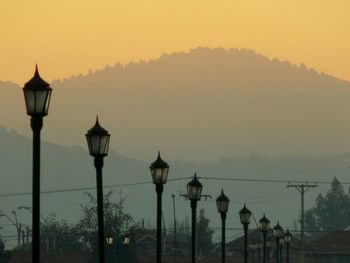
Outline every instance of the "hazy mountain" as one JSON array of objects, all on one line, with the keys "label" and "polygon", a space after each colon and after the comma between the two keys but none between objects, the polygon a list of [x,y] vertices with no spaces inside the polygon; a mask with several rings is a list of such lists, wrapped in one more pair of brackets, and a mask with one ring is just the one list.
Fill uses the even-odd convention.
[{"label": "hazy mountain", "polygon": [[[171,194],[176,193],[176,202],[177,218],[180,219],[190,215],[189,202],[178,194],[184,193],[190,176],[197,170],[199,177],[210,177],[214,179],[200,179],[204,186],[203,193],[212,195],[213,199],[199,202],[199,208],[204,207],[211,220],[211,226],[219,226],[219,217],[216,211],[215,199],[222,188],[231,200],[228,227],[241,227],[238,218],[238,212],[245,201],[258,220],[264,211],[272,221],[280,220],[281,224],[294,228],[293,223],[298,217],[300,209],[300,197],[296,190],[286,188],[287,183],[264,183],[214,180],[217,178],[249,178],[289,180],[330,181],[332,177],[338,177],[341,182],[348,181],[349,174],[350,154],[331,155],[318,157],[288,156],[271,159],[255,153],[248,156],[238,156],[221,160],[210,164],[197,165],[192,163],[168,160],[171,167],[169,179],[183,178],[183,180],[170,181],[165,185],[164,198],[164,216],[167,224],[171,224],[173,215]],[[79,204],[88,200],[83,194],[83,188],[95,186],[95,172],[92,159],[85,150],[77,146],[67,147],[45,142],[42,146],[42,207],[41,214],[45,216],[55,213],[60,218],[66,219],[70,222],[76,222],[80,216]],[[104,185],[113,187],[105,189],[105,193],[110,190],[115,190],[114,200],[118,199],[120,195],[126,198],[126,209],[139,222],[143,217],[147,225],[154,226],[156,209],[155,190],[152,183],[144,183],[150,181],[149,164],[157,156],[153,156],[149,163],[127,158],[112,150],[105,160],[104,177]],[[0,194],[1,200],[0,209],[11,216],[11,211],[22,205],[31,206],[31,138],[20,135],[13,131],[9,131],[2,127],[0,131]],[[318,193],[327,191],[330,185],[322,184],[317,188],[309,191],[306,196],[306,207],[310,207]],[[9,226],[5,218],[0,218],[0,224],[5,224],[4,229],[0,231],[3,236],[14,235],[14,227]],[[20,221],[30,225],[30,213],[22,210],[17,210]],[[45,191],[71,189],[80,188],[80,191],[59,191],[52,194]],[[30,193],[26,195],[6,195],[19,193]],[[235,233],[240,231],[230,232],[230,238]],[[95,193],[94,189],[88,191]]]},{"label": "hazy mountain", "polygon": [[[67,79],[52,81],[53,93],[50,114],[45,120],[44,139],[65,145],[85,145],[84,133],[92,125],[96,114],[101,115],[101,122],[112,134],[112,147],[127,155],[148,161],[160,149],[167,153],[172,159],[206,161],[211,161],[240,154],[248,154],[252,152],[261,152],[268,156],[278,156],[286,154],[314,155],[344,152],[350,150],[350,122],[347,114],[350,110],[350,84],[346,82],[308,68],[304,65],[292,65],[288,62],[271,59],[247,49],[220,49],[198,48],[186,53],[175,53],[168,55],[162,55],[159,59],[123,65],[118,64]],[[1,98],[5,98],[0,105],[0,113],[1,123],[7,127],[15,128],[21,133],[30,134],[29,121],[25,114],[22,90],[0,83]],[[40,70],[45,79],[45,68]]]}]

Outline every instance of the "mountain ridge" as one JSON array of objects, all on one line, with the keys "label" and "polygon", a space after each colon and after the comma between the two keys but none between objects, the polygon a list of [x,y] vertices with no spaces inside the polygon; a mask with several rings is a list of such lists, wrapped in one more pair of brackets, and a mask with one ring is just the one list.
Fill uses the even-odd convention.
[{"label": "mountain ridge", "polygon": [[[292,155],[313,155],[346,152],[350,149],[350,142],[347,137],[350,131],[346,112],[350,111],[350,83],[316,71],[303,65],[299,66],[266,57],[250,50],[197,48],[187,53],[177,53],[163,56],[156,60],[112,67],[88,75],[52,82],[53,94],[48,117],[44,121],[43,138],[64,145],[86,145],[84,134],[91,126],[96,115],[100,116],[102,125],[112,133],[111,147],[137,159],[144,160],[159,150],[167,151],[172,159],[206,162],[234,155],[245,155],[256,151],[269,156]],[[0,118],[3,125],[18,130],[29,136],[30,130],[24,106],[22,91],[18,88],[0,88],[1,96],[6,99],[0,106]]]}]

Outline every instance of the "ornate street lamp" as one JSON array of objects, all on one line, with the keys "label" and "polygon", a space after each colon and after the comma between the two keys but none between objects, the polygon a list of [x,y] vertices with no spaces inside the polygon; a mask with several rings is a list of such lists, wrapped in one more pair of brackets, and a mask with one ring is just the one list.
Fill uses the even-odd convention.
[{"label": "ornate street lamp", "polygon": [[279,225],[279,221],[276,226],[273,229],[273,234],[275,238],[276,242],[276,263],[280,263],[279,250],[280,252],[280,238],[282,237],[283,233],[283,228]]},{"label": "ornate street lamp", "polygon": [[265,213],[262,218],[259,220],[260,228],[261,231],[263,236],[263,263],[266,263],[266,244],[267,234],[270,229],[270,221],[266,218]]},{"label": "ornate street lamp", "polygon": [[158,156],[156,160],[151,164],[150,169],[153,182],[156,186],[157,200],[157,236],[156,257],[156,261],[157,263],[161,263],[161,254],[162,250],[161,246],[162,236],[161,222],[162,206],[162,200],[163,186],[167,181],[168,174],[169,170],[169,166],[166,162],[162,160],[160,156],[160,152],[158,152]]},{"label": "ornate street lamp", "polygon": [[124,246],[128,246],[130,244],[131,240],[131,239],[128,234],[125,234],[123,238],[123,244]]},{"label": "ornate street lamp", "polygon": [[287,263],[291,262],[290,261],[290,253],[289,255],[290,249],[290,245],[292,241],[292,235],[289,231],[288,229],[285,234],[286,251],[286,256],[287,260],[286,258]]},{"label": "ornate street lamp", "polygon": [[106,235],[106,243],[108,246],[112,246],[114,243],[114,239],[112,235],[108,235],[107,237]]},{"label": "ornate street lamp", "polygon": [[221,190],[221,195],[216,199],[217,209],[221,216],[222,226],[222,251],[221,256],[222,258],[221,262],[224,263],[225,263],[225,224],[227,212],[228,211],[229,201],[230,201],[228,197],[224,194],[223,190]]},{"label": "ornate street lamp", "polygon": [[192,263],[196,263],[197,254],[196,231],[196,213],[197,203],[201,198],[202,188],[203,188],[202,184],[198,181],[197,176],[198,175],[194,174],[194,178],[187,185],[187,196],[190,201],[191,201],[192,219],[192,238],[191,236],[192,242],[192,246],[191,261]]},{"label": "ornate street lamp", "polygon": [[[246,208],[246,207],[245,203],[243,209],[241,209],[239,213],[240,217],[241,224],[243,225],[244,231],[244,263],[248,263],[248,252],[247,248],[248,240],[248,227],[250,223],[252,214],[250,210]],[[254,256],[253,257],[254,259]]]},{"label": "ornate street lamp", "polygon": [[94,157],[94,165],[96,169],[97,193],[97,205],[98,227],[98,234],[99,256],[99,263],[105,263],[105,249],[104,225],[103,202],[103,186],[102,169],[104,164],[103,159],[108,154],[110,135],[107,130],[100,126],[98,119],[96,117],[96,122],[94,126],[87,132],[86,137],[88,145],[90,155]]},{"label": "ornate street lamp", "polygon": [[37,65],[36,67],[34,75],[25,85],[23,89],[26,107],[27,115],[31,116],[31,126],[33,133],[33,157],[32,178],[33,182],[32,187],[32,207],[33,211],[32,218],[32,262],[40,263],[40,134],[43,124],[43,119],[48,113],[52,89],[49,84],[40,77]]}]

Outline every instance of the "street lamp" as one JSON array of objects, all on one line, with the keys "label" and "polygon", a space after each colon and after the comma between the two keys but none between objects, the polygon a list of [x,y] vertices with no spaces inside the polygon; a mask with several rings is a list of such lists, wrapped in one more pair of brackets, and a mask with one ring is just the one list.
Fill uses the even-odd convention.
[{"label": "street lamp", "polygon": [[124,246],[128,246],[130,244],[131,240],[131,239],[128,234],[125,234],[123,238],[123,244]]},{"label": "street lamp", "polygon": [[282,235],[283,231],[282,227],[279,225],[279,221],[276,226],[273,229],[273,234],[275,238],[276,242],[276,254],[275,252],[276,259],[276,263],[279,263],[279,253],[280,247],[279,249],[280,244],[278,243],[280,243],[280,239]]},{"label": "street lamp", "polygon": [[292,241],[292,235],[289,231],[288,229],[285,234],[286,251],[286,259],[287,263],[289,263],[290,259],[289,251],[290,249],[290,245]]},{"label": "street lamp", "polygon": [[222,251],[221,256],[222,258],[221,262],[224,263],[225,263],[225,224],[227,212],[228,211],[229,201],[230,201],[228,197],[224,194],[223,190],[221,190],[221,195],[216,199],[217,209],[220,214],[221,214],[222,226]]},{"label": "street lamp", "polygon": [[23,89],[26,107],[27,115],[31,116],[31,126],[33,133],[33,156],[32,179],[33,180],[32,187],[32,205],[33,209],[32,220],[32,262],[40,263],[40,134],[43,124],[43,119],[48,113],[49,106],[52,90],[49,84],[40,77],[37,65],[36,67],[34,75],[25,85]]},{"label": "street lamp", "polygon": [[192,263],[196,263],[196,255],[197,251],[196,246],[196,213],[197,203],[201,198],[202,188],[203,188],[202,184],[198,181],[197,176],[198,175],[194,174],[194,178],[187,184],[187,196],[190,201],[191,201],[192,219],[192,246],[191,261]]},{"label": "street lamp", "polygon": [[161,246],[162,236],[161,222],[162,206],[162,201],[163,185],[166,183],[168,175],[169,170],[169,166],[166,162],[162,160],[160,156],[160,152],[158,152],[158,156],[156,160],[150,165],[150,169],[153,182],[156,186],[157,200],[157,236],[156,257],[156,261],[157,263],[161,263],[161,254],[162,250]]},{"label": "street lamp", "polygon": [[255,254],[256,244],[251,244],[250,247],[250,249],[252,253],[252,263],[256,262],[255,261]]},{"label": "street lamp", "polygon": [[270,229],[270,221],[266,218],[265,213],[262,218],[259,220],[260,228],[261,231],[263,236],[263,263],[266,263],[266,244],[267,234]]},{"label": "street lamp", "polygon": [[285,236],[283,230],[282,232],[282,236],[280,238],[280,263],[282,263],[283,259],[283,246],[285,242]]},{"label": "street lamp", "polygon": [[104,228],[103,200],[103,186],[102,169],[104,164],[103,159],[108,154],[110,135],[107,130],[100,126],[97,116],[95,125],[87,132],[86,137],[90,155],[94,157],[94,165],[96,169],[97,195],[97,204],[98,226],[98,236],[99,258],[99,263],[105,263]]},{"label": "street lamp", "polygon": [[241,209],[239,213],[240,217],[241,224],[243,225],[244,231],[244,263],[248,263],[248,252],[247,248],[248,240],[248,226],[250,223],[252,214],[250,210],[246,208],[246,207],[245,203],[243,209]]},{"label": "street lamp", "polygon": [[270,249],[272,245],[272,242],[271,241],[267,241],[266,243],[267,251],[267,263],[270,263]]}]

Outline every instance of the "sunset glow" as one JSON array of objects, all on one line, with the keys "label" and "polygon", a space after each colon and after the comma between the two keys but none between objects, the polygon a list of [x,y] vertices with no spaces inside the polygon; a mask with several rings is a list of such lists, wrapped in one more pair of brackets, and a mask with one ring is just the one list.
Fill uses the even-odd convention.
[{"label": "sunset glow", "polygon": [[340,0],[331,2],[317,0],[301,1],[289,0],[283,1],[273,0],[259,1],[228,0],[214,1],[203,0],[183,1],[140,0],[70,1],[66,0],[56,1],[37,0],[33,1],[0,1],[0,27],[1,31],[0,58],[0,79],[21,83],[28,79],[28,72],[32,72],[35,63],[42,65],[43,73],[48,80],[67,77],[73,74],[85,73],[90,69],[102,68],[107,64],[112,65],[118,62],[125,63],[132,61],[146,60],[159,57],[163,53],[185,51],[200,46],[234,48],[249,48],[273,58],[277,57],[297,64],[304,63],[308,66],[328,73],[340,78],[350,80],[350,36],[348,32],[350,21],[348,14],[350,7],[350,1]]}]

